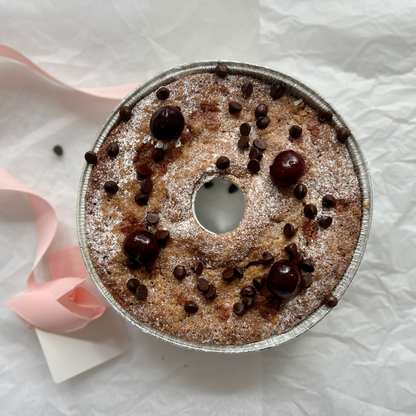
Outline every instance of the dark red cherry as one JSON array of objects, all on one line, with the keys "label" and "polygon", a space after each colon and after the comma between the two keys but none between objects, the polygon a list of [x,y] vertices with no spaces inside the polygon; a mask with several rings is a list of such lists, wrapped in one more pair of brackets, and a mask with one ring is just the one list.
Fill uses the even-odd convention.
[{"label": "dark red cherry", "polygon": [[123,243],[123,250],[124,254],[130,258],[135,260],[142,264],[145,264],[155,260],[158,256],[159,252],[159,246],[156,237],[152,234],[144,230],[140,230],[134,232],[127,236]]},{"label": "dark red cherry", "polygon": [[164,106],[155,112],[152,116],[150,122],[150,128],[151,132],[156,139],[161,140],[175,139],[179,137],[183,130],[185,122],[182,113],[178,107],[170,106]]},{"label": "dark red cherry", "polygon": [[295,295],[299,291],[301,279],[301,274],[297,266],[293,262],[286,260],[275,262],[270,270],[267,282],[267,287],[272,294],[283,299],[289,298]]},{"label": "dark red cherry", "polygon": [[270,174],[273,181],[277,186],[287,187],[297,182],[301,178],[304,173],[305,167],[305,163],[303,159],[299,154],[291,150],[280,152],[277,156],[276,156],[273,163],[270,167]]}]

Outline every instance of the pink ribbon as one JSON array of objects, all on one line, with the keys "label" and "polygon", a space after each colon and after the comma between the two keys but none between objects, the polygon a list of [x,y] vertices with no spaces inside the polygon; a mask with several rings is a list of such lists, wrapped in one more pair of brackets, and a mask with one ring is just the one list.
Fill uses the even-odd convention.
[{"label": "pink ribbon", "polygon": [[40,285],[35,281],[34,270],[49,246],[55,234],[57,227],[57,217],[51,205],[2,168],[0,168],[0,191],[5,190],[26,193],[33,211],[36,226],[37,238],[37,248],[34,264],[28,279],[28,289],[9,300],[6,304],[16,312],[30,329],[36,327],[52,332],[61,332],[79,329],[103,314],[106,306],[105,302],[93,284],[83,263],[79,247],[74,247],[46,254],[53,280]]}]

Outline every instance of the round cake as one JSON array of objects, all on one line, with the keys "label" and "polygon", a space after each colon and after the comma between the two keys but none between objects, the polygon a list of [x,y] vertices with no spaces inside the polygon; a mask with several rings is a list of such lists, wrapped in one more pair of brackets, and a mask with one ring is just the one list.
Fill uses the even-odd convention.
[{"label": "round cake", "polygon": [[[268,83],[251,76],[234,73],[224,65],[218,65],[214,72],[192,74],[173,81],[147,95],[131,108],[124,106],[120,109],[120,124],[111,131],[97,153],[87,152],[86,159],[92,166],[85,198],[85,232],[89,257],[101,281],[121,307],[137,320],[160,331],[185,340],[211,344],[246,344],[288,331],[323,304],[334,307],[338,299],[331,294],[350,263],[359,237],[362,212],[362,198],[358,181],[346,144],[350,131],[345,127],[335,128],[330,111],[310,107],[298,97],[290,95],[282,85]],[[198,188],[217,177],[227,178],[241,188],[245,198],[246,209],[241,223],[235,230],[222,234],[212,233],[201,226],[194,214],[193,203]]]}]

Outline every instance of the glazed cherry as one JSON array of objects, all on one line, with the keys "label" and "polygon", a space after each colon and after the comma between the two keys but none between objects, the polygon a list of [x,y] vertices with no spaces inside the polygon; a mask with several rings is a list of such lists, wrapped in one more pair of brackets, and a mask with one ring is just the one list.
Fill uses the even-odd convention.
[{"label": "glazed cherry", "polygon": [[158,256],[159,252],[159,246],[156,237],[152,234],[144,230],[140,230],[134,232],[127,236],[123,243],[123,251],[125,255],[132,259],[137,261],[142,264],[145,264],[155,260]]},{"label": "glazed cherry", "polygon": [[274,160],[273,164],[270,167],[270,174],[273,181],[277,186],[287,187],[297,182],[301,178],[304,173],[305,167],[305,163],[303,159],[299,154],[291,150],[287,150],[289,151],[284,151],[278,154]]},{"label": "glazed cherry", "polygon": [[267,286],[270,292],[274,295],[284,299],[290,298],[296,294],[300,288],[301,274],[297,266],[293,262],[286,260],[275,262],[270,270],[267,282]]},{"label": "glazed cherry", "polygon": [[175,139],[179,137],[183,130],[185,122],[182,113],[178,107],[170,106],[164,106],[155,112],[152,116],[150,122],[150,128],[151,132],[156,139],[161,140]]}]

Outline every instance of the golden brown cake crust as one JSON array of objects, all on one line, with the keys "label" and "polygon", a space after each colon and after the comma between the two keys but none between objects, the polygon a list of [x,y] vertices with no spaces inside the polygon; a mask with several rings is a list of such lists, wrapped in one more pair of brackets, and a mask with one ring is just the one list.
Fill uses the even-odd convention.
[{"label": "golden brown cake crust", "polygon": [[[140,321],[169,334],[201,343],[244,344],[288,331],[317,308],[338,283],[351,260],[359,236],[361,215],[361,196],[358,182],[346,146],[336,141],[336,132],[330,124],[319,122],[315,110],[304,104],[294,106],[295,98],[286,94],[276,101],[270,97],[270,85],[246,76],[230,75],[223,79],[211,73],[188,76],[168,85],[170,98],[161,102],[153,92],[133,107],[131,119],[114,129],[98,153],[98,163],[92,170],[86,197],[86,233],[91,260],[100,278],[120,305]],[[233,304],[241,301],[240,290],[259,276],[267,277],[271,265],[260,264],[264,252],[270,252],[276,260],[289,258],[283,247],[294,242],[302,253],[314,261],[313,283],[309,288],[300,290],[296,296],[280,303],[274,300],[266,286],[256,294],[254,307],[240,317],[233,312]],[[246,207],[244,218],[236,230],[219,235],[208,232],[197,223],[192,210],[192,196],[201,184],[219,176],[226,177],[239,185],[245,195]],[[140,229],[169,231],[170,238],[155,262],[136,270],[128,269],[121,245],[128,234]],[[285,150],[294,150],[304,158],[306,166],[301,182],[307,186],[308,192],[304,200],[295,199],[293,192],[294,186],[279,188],[271,181],[269,168],[277,154]],[[152,137],[149,127],[150,118],[155,111],[166,104],[180,107],[185,119],[185,127],[179,140],[158,141]],[[256,138],[263,138],[268,144],[260,163],[261,171],[255,175],[247,169],[249,151],[237,147],[242,122],[251,124],[250,147]],[[138,206],[134,198],[141,188],[135,169],[144,162],[151,166],[153,187],[147,206]],[[258,104],[267,104],[270,124],[263,130],[256,128],[254,112]],[[133,277],[148,287],[148,297],[144,302],[126,288],[126,282]],[[215,286],[218,296],[208,301],[197,288],[197,278],[202,277]],[[222,272],[229,267],[244,267],[244,276],[229,283],[222,279]],[[310,221],[303,213],[304,204],[316,204],[318,217]],[[120,189],[114,196],[105,192],[102,185],[109,180],[115,181]],[[153,161],[150,154],[155,146],[165,149],[165,158],[160,162]],[[291,139],[287,131],[295,123],[304,129],[300,139]],[[230,158],[230,168],[220,171],[214,163],[221,155]],[[322,196],[332,194],[337,200],[336,208],[322,207]],[[117,157],[109,157],[105,150],[109,142],[117,142],[120,151]],[[289,240],[282,234],[285,223],[292,223],[298,231]],[[181,281],[174,278],[173,271],[178,264],[187,269],[187,276]],[[249,81],[255,88],[250,98],[244,98],[240,86]],[[144,218],[148,212],[159,213],[159,224],[149,226]],[[317,219],[330,215],[334,221],[327,230],[317,225]],[[244,108],[240,113],[231,115],[228,109],[229,101],[237,101]],[[183,309],[187,301],[193,301],[199,308],[197,313],[189,314]],[[199,261],[205,266],[199,277],[193,269]]]}]

